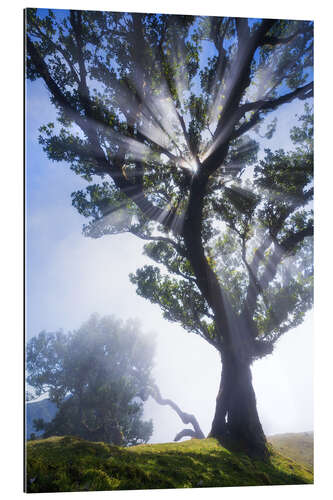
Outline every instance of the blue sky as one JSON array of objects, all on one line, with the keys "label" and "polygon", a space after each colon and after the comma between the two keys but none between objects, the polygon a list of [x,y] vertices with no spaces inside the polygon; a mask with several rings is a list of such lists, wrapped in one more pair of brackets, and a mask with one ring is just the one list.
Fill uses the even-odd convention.
[{"label": "blue sky", "polygon": [[[49,162],[38,141],[38,127],[56,118],[54,108],[50,105],[47,90],[40,81],[27,83],[26,191],[27,285],[27,306],[26,329],[28,339],[43,329],[53,331],[62,328],[66,331],[77,328],[94,312],[105,314],[116,314],[119,318],[138,317],[141,321],[143,330],[156,332],[158,344],[155,371],[156,379],[164,396],[174,399],[183,409],[196,415],[205,433],[209,432],[220,378],[220,362],[217,352],[201,339],[164,320],[158,307],[153,305],[136,295],[134,286],[129,283],[128,274],[148,261],[142,254],[142,242],[129,235],[111,236],[96,240],[84,238],[81,233],[82,225],[85,221],[71,205],[70,193],[87,184],[70,171],[67,165]],[[255,364],[253,372],[259,410],[266,433],[305,431],[313,428],[312,409],[312,313],[304,324],[281,339],[273,355]],[[146,414],[155,421],[154,441],[170,441],[183,425],[173,412],[150,401],[147,405]],[[269,141],[262,142],[262,146],[290,148],[289,131],[292,121],[291,117],[302,112],[303,104],[296,100],[292,105],[286,105],[268,119],[278,116],[278,125],[274,143]]]}]

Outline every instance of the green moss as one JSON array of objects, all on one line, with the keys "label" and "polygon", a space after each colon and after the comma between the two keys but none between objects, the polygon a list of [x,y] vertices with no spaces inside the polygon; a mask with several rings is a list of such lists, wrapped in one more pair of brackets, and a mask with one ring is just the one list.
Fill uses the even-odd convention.
[{"label": "green moss", "polygon": [[143,489],[239,486],[282,484],[304,484],[313,482],[313,476],[310,470],[271,449],[271,457],[269,462],[254,461],[242,453],[232,453],[221,446],[213,439],[198,440],[194,439],[185,442],[141,445],[128,448],[122,448],[101,443],[94,443],[71,437],[55,437],[47,439],[27,442],[27,492],[77,491]]},{"label": "green moss", "polygon": [[109,476],[105,471],[98,469],[88,469],[83,475],[82,479],[83,483],[83,489],[89,491],[103,491],[108,490],[117,489],[120,483],[120,481]]}]

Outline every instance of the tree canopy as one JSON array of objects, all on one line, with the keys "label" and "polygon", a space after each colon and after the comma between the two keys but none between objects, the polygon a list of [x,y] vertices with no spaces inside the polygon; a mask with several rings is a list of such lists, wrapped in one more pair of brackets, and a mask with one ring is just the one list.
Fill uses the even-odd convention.
[{"label": "tree canopy", "polygon": [[35,421],[36,431],[43,430],[43,437],[55,435],[72,435],[95,441],[126,445],[145,443],[151,437],[153,429],[152,421],[143,421],[143,404],[140,394],[153,382],[151,372],[154,349],[153,337],[142,334],[136,322],[122,323],[112,317],[98,318],[95,314],[76,331],[65,334],[61,331],[53,333],[42,332],[28,342],[26,355],[27,365],[27,381],[37,396],[48,393],[49,399],[57,405],[58,411],[51,422]]},{"label": "tree canopy", "polygon": [[[42,11],[27,9],[27,75],[31,80],[42,78],[58,111],[58,121],[41,126],[40,141],[50,160],[68,162],[73,171],[88,181],[88,188],[72,193],[72,203],[88,220],[83,233],[94,238],[126,231],[148,241],[144,251],[157,265],[144,267],[131,277],[139,294],[160,305],[166,318],[201,336],[220,352],[225,369],[231,372],[223,378],[236,380],[230,373],[243,373],[233,390],[219,390],[224,403],[219,406],[220,424],[212,428],[213,436],[242,436],[239,442],[255,446],[249,435],[261,433],[259,422],[250,430],[246,414],[255,413],[255,398],[245,380],[251,377],[247,367],[255,360],[271,352],[276,341],[285,332],[300,323],[312,303],[312,272],[311,239],[313,232],[313,219],[310,204],[313,195],[312,178],[313,166],[311,108],[307,105],[299,126],[294,128],[291,135],[296,146],[291,152],[266,150],[264,157],[258,160],[259,137],[273,138],[277,125],[276,120],[268,121],[269,113],[296,99],[305,101],[313,96],[312,68],[313,62],[313,22],[305,21],[71,11]],[[250,404],[241,408],[237,402],[247,386]]]}]

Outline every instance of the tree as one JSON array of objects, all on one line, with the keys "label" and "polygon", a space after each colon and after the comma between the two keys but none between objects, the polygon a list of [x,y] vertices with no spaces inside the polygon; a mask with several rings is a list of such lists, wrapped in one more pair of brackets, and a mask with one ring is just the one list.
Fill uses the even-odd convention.
[{"label": "tree", "polygon": [[170,406],[184,423],[193,425],[193,429],[187,428],[176,434],[175,441],[187,436],[203,438],[203,433],[194,415],[183,412],[173,400],[162,398],[160,391],[151,374],[154,350],[154,343],[151,337],[142,335],[136,322],[130,321],[124,325],[113,317],[99,318],[95,314],[76,332],[65,334],[61,331],[53,333],[43,331],[37,337],[33,337],[27,344],[26,358],[28,395],[30,400],[44,394],[49,396],[49,400],[57,405],[58,411],[50,423],[42,418],[33,420],[36,431],[43,431],[43,437],[58,435],[75,435],[89,440],[110,442],[119,445],[133,445],[148,441],[152,434],[153,428],[152,422],[143,422],[143,402],[152,397],[158,404]]},{"label": "tree", "polygon": [[137,325],[133,321],[123,325],[112,317],[98,318],[95,314],[79,330],[65,334],[61,331],[53,333],[42,332],[28,342],[26,358],[27,362],[27,381],[37,394],[49,393],[49,399],[57,405],[58,411],[51,422],[35,421],[36,431],[44,430],[43,438],[55,435],[74,435],[94,441],[103,441],[120,445],[133,445],[147,442],[152,434],[153,426],[151,421],[143,421],[143,404],[139,394],[152,383],[151,373],[154,344],[152,338],[141,334]]},{"label": "tree", "polygon": [[[292,152],[266,150],[265,158],[257,162],[258,143],[256,139],[270,112],[296,99],[305,100],[313,96],[312,68],[313,22],[302,21],[70,11],[64,14],[27,9],[27,76],[32,80],[39,78],[43,80],[58,111],[58,125],[50,123],[42,127],[40,141],[50,159],[67,161],[74,172],[88,181],[89,186],[72,194],[72,204],[90,221],[83,229],[85,235],[95,238],[126,231],[148,241],[144,252],[158,264],[137,271],[131,278],[139,294],[160,305],[166,318],[199,335],[221,353],[222,373],[211,434],[226,445],[259,456],[267,456],[266,441],[257,412],[250,367],[253,361],[270,353],[279,337],[300,322],[312,303],[311,238],[313,234],[312,214],[309,206],[313,193],[312,187],[311,109],[307,108],[300,127],[294,130],[292,137],[300,145]],[[265,135],[269,139],[275,132],[276,120],[267,124]]]}]

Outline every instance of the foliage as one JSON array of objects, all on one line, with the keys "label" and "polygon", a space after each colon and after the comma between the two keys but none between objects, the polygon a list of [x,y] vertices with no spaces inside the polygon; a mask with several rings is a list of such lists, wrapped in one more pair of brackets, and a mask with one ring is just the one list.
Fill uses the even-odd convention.
[{"label": "foliage", "polygon": [[[280,335],[300,322],[312,303],[309,267],[303,270],[300,255],[308,250],[312,229],[311,213],[305,208],[312,197],[312,133],[311,108],[307,103],[300,127],[294,127],[291,133],[297,149],[291,153],[266,151],[264,159],[257,163],[258,144],[251,130],[258,133],[269,112],[297,98],[305,100],[313,95],[310,77],[312,65],[312,22],[244,19],[75,11],[61,14],[35,9],[27,9],[28,60],[27,69],[29,79],[43,78],[58,110],[58,128],[52,123],[42,127],[40,141],[51,160],[69,162],[73,170],[90,182],[88,188],[72,194],[73,205],[90,221],[84,228],[85,235],[96,237],[126,231],[150,241],[145,253],[161,266],[147,267],[131,277],[139,294],[160,305],[165,317],[200,335],[221,351],[232,333],[229,315],[256,339],[249,354],[252,360],[269,352]],[[221,288],[224,305],[213,296],[214,278]],[[272,137],[277,125],[276,118],[267,125],[266,137]],[[247,167],[256,163],[253,183],[244,174]],[[282,268],[296,266],[290,280]],[[221,325],[215,308],[223,312],[224,321]],[[160,273],[163,266],[169,275]]]},{"label": "foliage", "polygon": [[271,449],[270,461],[265,462],[250,460],[246,455],[239,453],[231,453],[221,446],[213,438],[202,440],[193,439],[179,443],[171,443],[137,446],[129,448],[121,448],[100,443],[93,443],[70,437],[56,437],[43,440],[31,441],[27,444],[27,492],[95,491],[99,489],[112,490],[208,487],[265,485],[298,484],[313,483],[313,476],[310,470]]},{"label": "foliage", "polygon": [[[312,111],[309,101],[313,96],[313,23],[309,21],[184,16],[82,11],[59,12],[27,8],[27,75],[31,80],[42,78],[58,111],[57,124],[49,123],[41,128],[40,143],[50,160],[68,162],[72,170],[88,182],[89,186],[72,194],[72,203],[88,221],[83,230],[85,235],[96,238],[125,231],[147,241],[145,252],[156,264],[139,270],[130,277],[139,294],[160,306],[166,318],[199,335],[218,350],[222,358],[232,360],[239,370],[271,352],[280,336],[300,323],[312,303],[312,253],[313,219],[311,210],[313,157],[312,138]],[[290,131],[295,146],[292,152],[267,150],[258,161],[259,137],[273,138],[278,126],[276,119],[269,121],[269,113],[297,99],[306,103],[300,124]],[[259,421],[257,414],[245,420],[242,408],[232,400],[238,396],[236,390],[226,403],[218,405],[226,414],[217,419],[225,431],[226,417],[241,412],[243,422]],[[240,427],[227,418],[228,433]],[[252,412],[257,407],[249,385]]]},{"label": "foliage", "polygon": [[67,434],[97,441],[102,440],[106,442],[126,445],[147,442],[152,434],[152,421],[146,422],[142,420],[143,409],[140,394],[152,381],[150,375],[154,347],[152,338],[142,335],[136,322],[122,323],[111,317],[99,318],[93,315],[79,330],[65,334],[61,332],[52,333],[42,332],[27,343],[27,383],[36,390],[37,395],[48,392],[50,400],[57,405],[58,411],[51,422],[46,422],[41,419],[35,421],[36,430],[44,432],[44,437]]},{"label": "foliage", "polygon": [[38,419],[42,419],[46,422],[51,421],[55,416],[57,412],[57,408],[56,404],[51,402],[48,398],[46,398],[39,401],[35,401],[27,402],[25,407],[26,427],[26,439],[32,439],[32,435],[37,436],[42,433],[35,432],[34,421]]}]

